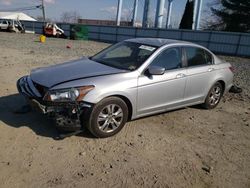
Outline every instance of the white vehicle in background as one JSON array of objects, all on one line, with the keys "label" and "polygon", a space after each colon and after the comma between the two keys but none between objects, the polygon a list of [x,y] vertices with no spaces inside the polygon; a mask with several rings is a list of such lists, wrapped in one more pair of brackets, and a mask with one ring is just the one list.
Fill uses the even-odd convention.
[{"label": "white vehicle in background", "polygon": [[1,20],[0,23],[0,30],[8,30],[10,23],[9,21],[5,20]]},{"label": "white vehicle in background", "polygon": [[0,30],[2,30],[12,32],[25,32],[24,26],[22,24],[19,20],[1,20],[0,23]]},{"label": "white vehicle in background", "polygon": [[44,33],[46,36],[55,37],[59,38],[59,37],[63,38],[65,37],[64,32],[65,31],[60,28],[54,23],[47,23],[45,27],[44,28]]},{"label": "white vehicle in background", "polygon": [[14,32],[18,33],[19,32],[24,33],[25,31],[23,24],[18,20],[10,20],[9,30],[10,32]]}]

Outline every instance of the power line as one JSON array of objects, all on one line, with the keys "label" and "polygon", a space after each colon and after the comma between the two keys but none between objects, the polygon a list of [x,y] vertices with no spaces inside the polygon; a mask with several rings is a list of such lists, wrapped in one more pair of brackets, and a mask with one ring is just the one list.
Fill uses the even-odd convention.
[{"label": "power line", "polygon": [[38,9],[42,9],[42,5],[38,5],[36,6],[23,7],[8,9],[0,9],[0,12],[13,12],[22,11],[33,10]]},{"label": "power line", "polygon": [[34,6],[22,7],[7,9],[0,9],[0,12],[19,12],[33,10],[40,9],[42,10],[43,18],[44,23],[45,21],[45,10],[44,1],[42,0],[41,4],[42,2],[42,4]]}]

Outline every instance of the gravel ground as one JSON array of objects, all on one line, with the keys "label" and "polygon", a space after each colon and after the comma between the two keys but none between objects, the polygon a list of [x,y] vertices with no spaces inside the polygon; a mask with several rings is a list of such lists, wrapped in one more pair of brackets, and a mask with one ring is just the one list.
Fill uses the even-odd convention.
[{"label": "gravel ground", "polygon": [[[91,56],[110,44],[89,41],[76,41],[48,38],[46,43],[42,44],[38,42],[39,35],[0,33],[0,144],[0,177],[1,187],[108,187],[169,187],[173,188],[188,187],[250,187],[250,117],[250,59],[224,56],[219,56],[235,66],[235,83],[244,89],[241,94],[227,94],[215,110],[203,110],[198,107],[190,107],[129,122],[119,134],[113,137],[105,139],[95,139],[87,132],[78,136],[73,136],[60,141],[55,139],[58,134],[51,121],[42,115],[32,112],[22,115],[13,114],[14,110],[23,104],[23,98],[18,95],[15,84],[18,78],[30,72],[34,68],[59,63],[85,56]],[[68,44],[72,48],[65,48]]]}]

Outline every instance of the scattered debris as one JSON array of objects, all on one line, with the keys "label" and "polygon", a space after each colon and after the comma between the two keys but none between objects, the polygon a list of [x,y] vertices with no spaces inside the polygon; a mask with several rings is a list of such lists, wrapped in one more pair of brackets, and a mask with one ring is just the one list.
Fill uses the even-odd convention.
[{"label": "scattered debris", "polygon": [[82,156],[86,155],[86,152],[80,152],[79,155]]},{"label": "scattered debris", "polygon": [[230,88],[229,92],[234,93],[241,93],[242,92],[242,88],[239,87],[235,85],[234,85]]},{"label": "scattered debris", "polygon": [[206,173],[210,173],[211,169],[211,167],[207,165],[205,165],[202,167],[202,171],[203,169]]},{"label": "scattered debris", "polygon": [[77,175],[83,177],[84,177],[84,173],[82,172],[78,172]]},{"label": "scattered debris", "polygon": [[46,41],[46,36],[42,35],[40,35],[39,39],[41,43],[45,43]]},{"label": "scattered debris", "polygon": [[194,118],[194,116],[189,117],[190,120],[193,120]]}]

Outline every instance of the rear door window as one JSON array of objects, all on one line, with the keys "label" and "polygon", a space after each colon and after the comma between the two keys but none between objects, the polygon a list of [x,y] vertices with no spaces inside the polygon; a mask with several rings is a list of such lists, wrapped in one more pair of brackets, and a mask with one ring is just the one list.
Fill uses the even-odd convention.
[{"label": "rear door window", "polygon": [[205,49],[194,47],[185,47],[186,54],[188,67],[203,65],[211,64],[212,62],[212,56],[210,54],[206,54],[209,53],[204,50]]}]

